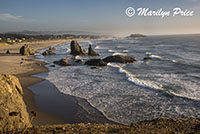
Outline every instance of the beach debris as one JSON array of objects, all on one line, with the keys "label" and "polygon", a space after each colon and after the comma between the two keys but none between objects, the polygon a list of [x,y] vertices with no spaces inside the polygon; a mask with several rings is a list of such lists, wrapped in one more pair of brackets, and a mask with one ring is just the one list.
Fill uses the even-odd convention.
[{"label": "beach debris", "polygon": [[57,53],[55,53],[51,50],[47,50],[43,52],[42,55],[55,55]]},{"label": "beach debris", "polygon": [[90,43],[88,50],[88,55],[91,56],[99,56],[99,54],[92,49],[92,45]]},{"label": "beach debris", "polygon": [[10,54],[10,51],[8,50],[7,49],[6,54]]},{"label": "beach debris", "polygon": [[58,61],[55,61],[52,63],[57,64],[61,66],[70,66],[72,64],[69,64],[67,59],[65,58],[66,59],[62,59]]},{"label": "beach debris", "polygon": [[86,55],[87,53],[87,51],[83,49],[82,48],[78,43],[76,40],[72,40],[71,43],[71,51],[70,55]]},{"label": "beach debris", "polygon": [[90,66],[106,66],[108,64],[101,59],[91,59],[87,61],[84,63]]},{"label": "beach debris", "polygon": [[25,56],[34,55],[34,53],[35,53],[33,49],[30,48],[28,44],[23,45],[20,49],[20,52],[18,52],[22,55],[27,55]]},{"label": "beach debris", "polygon": [[137,60],[136,59],[128,56],[120,55],[111,55],[113,56],[109,56],[103,59],[103,61],[107,63],[111,62],[122,63],[133,63]]},{"label": "beach debris", "polygon": [[37,116],[37,112],[35,111],[31,111],[31,113],[33,116]]}]

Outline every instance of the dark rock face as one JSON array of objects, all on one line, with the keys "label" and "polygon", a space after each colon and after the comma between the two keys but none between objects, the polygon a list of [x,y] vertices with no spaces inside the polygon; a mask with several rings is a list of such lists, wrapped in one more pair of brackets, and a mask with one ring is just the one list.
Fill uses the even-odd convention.
[{"label": "dark rock face", "polygon": [[51,50],[47,50],[43,52],[42,55],[55,55],[57,53],[55,53]]},{"label": "dark rock face", "polygon": [[88,51],[88,55],[91,56],[99,56],[99,54],[93,50],[91,45],[89,45]]},{"label": "dark rock face", "polygon": [[50,67],[55,67],[55,65],[50,65]]},{"label": "dark rock face", "polygon": [[93,66],[95,67],[91,67],[91,69],[100,69],[100,67],[98,66]]},{"label": "dark rock face", "polygon": [[144,59],[144,61],[151,60],[153,59],[150,57],[144,57],[143,61]]},{"label": "dark rock face", "polygon": [[58,61],[55,61],[52,63],[60,65],[61,66],[70,66],[70,64],[69,64],[67,59],[62,59]]},{"label": "dark rock face", "polygon": [[103,59],[103,61],[107,63],[110,62],[124,63],[133,63],[137,60],[134,58],[122,55],[115,55],[113,56],[109,56]]},{"label": "dark rock face", "polygon": [[10,51],[8,50],[7,49],[6,54],[10,54]]},{"label": "dark rock face", "polygon": [[28,55],[33,55],[34,54],[34,50],[29,47],[30,46],[26,44],[20,48],[20,54],[23,55],[30,56]]},{"label": "dark rock face", "polygon": [[74,55],[85,55],[88,53],[86,51],[82,49],[82,48],[78,43],[76,40],[73,40],[71,43],[71,53],[69,54]]},{"label": "dark rock face", "polygon": [[82,63],[84,61],[81,59],[79,59],[74,62],[78,63]]},{"label": "dark rock face", "polygon": [[108,64],[106,63],[101,59],[90,59],[92,60],[88,60],[85,64],[86,64],[90,66],[106,66]]}]

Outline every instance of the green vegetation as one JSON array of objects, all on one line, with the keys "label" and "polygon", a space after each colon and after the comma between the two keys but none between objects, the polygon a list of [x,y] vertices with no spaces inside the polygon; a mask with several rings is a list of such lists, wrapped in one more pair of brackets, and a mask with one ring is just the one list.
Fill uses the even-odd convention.
[{"label": "green vegetation", "polygon": [[17,34],[8,33],[6,34],[0,34],[0,43],[6,43],[10,44],[26,42],[41,41],[52,40],[69,39],[78,39],[82,38],[89,39],[97,39],[103,37],[101,36],[85,35],[75,35],[71,34],[55,35],[33,35]]}]

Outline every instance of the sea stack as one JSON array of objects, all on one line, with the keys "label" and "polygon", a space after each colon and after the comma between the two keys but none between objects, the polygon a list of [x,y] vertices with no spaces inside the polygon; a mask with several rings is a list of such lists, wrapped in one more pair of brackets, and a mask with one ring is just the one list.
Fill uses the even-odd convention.
[{"label": "sea stack", "polygon": [[20,48],[20,52],[18,52],[22,55],[26,55],[27,56],[35,54],[34,53],[33,49],[30,48],[28,44],[26,44]]},{"label": "sea stack", "polygon": [[92,49],[92,45],[90,43],[88,50],[88,55],[91,56],[99,56],[99,54]]},{"label": "sea stack", "polygon": [[82,48],[78,43],[76,40],[72,40],[71,43],[71,51],[70,55],[85,55],[88,53],[86,51],[82,49]]}]

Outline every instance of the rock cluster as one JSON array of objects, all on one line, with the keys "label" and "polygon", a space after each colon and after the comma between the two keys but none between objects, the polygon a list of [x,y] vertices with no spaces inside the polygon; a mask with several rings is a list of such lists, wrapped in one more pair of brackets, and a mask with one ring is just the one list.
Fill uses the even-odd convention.
[{"label": "rock cluster", "polygon": [[55,55],[57,53],[55,53],[51,50],[47,50],[43,52],[42,55]]},{"label": "rock cluster", "polygon": [[10,51],[8,50],[7,49],[6,54],[10,54]]},{"label": "rock cluster", "polygon": [[137,60],[134,58],[122,55],[112,55],[114,56],[109,56],[103,59],[103,61],[107,63],[110,62],[123,63],[133,63]]},{"label": "rock cluster", "polygon": [[23,45],[20,49],[20,52],[18,52],[22,55],[27,55],[25,56],[33,55],[35,53],[33,49],[30,48],[28,44]]},{"label": "rock cluster", "polygon": [[25,128],[26,125],[27,127],[31,126],[31,122],[30,122],[28,113],[26,109],[26,106],[24,102],[22,97],[23,91],[18,79],[15,76],[3,74],[0,74],[0,129],[2,131],[1,129],[12,129]]},{"label": "rock cluster", "polygon": [[88,51],[88,55],[91,56],[99,56],[99,54],[92,49],[92,45],[89,45]]},{"label": "rock cluster", "polygon": [[85,62],[86,65],[93,66],[106,66],[108,64],[106,63],[101,59],[90,59],[92,60],[87,60],[89,61]]},{"label": "rock cluster", "polygon": [[67,59],[62,59],[58,61],[54,61],[54,64],[57,64],[61,66],[70,66],[70,64],[69,64]]},{"label": "rock cluster", "polygon": [[76,40],[72,40],[74,41],[71,41],[71,51],[70,55],[85,55],[88,53],[83,49],[82,48],[78,43]]}]

